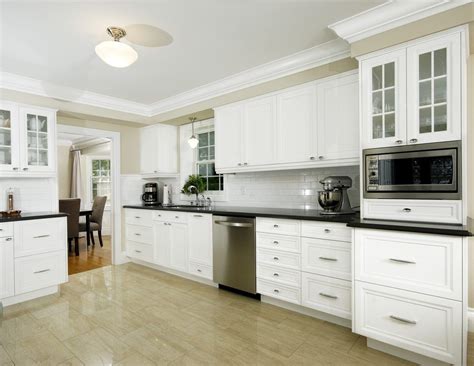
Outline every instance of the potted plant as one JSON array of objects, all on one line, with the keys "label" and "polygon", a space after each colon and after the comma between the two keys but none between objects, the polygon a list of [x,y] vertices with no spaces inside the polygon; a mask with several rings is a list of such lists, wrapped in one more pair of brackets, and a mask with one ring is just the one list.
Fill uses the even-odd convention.
[{"label": "potted plant", "polygon": [[195,175],[190,175],[184,185],[181,191],[181,193],[188,195],[188,196],[194,194],[196,195],[196,202],[200,201],[199,200],[199,194],[205,192],[206,188],[206,183],[204,179],[204,178],[197,174]]}]

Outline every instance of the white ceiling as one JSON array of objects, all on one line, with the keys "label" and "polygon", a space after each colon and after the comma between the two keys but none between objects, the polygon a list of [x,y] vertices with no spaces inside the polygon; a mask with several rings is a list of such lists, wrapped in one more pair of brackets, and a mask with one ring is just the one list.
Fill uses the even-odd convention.
[{"label": "white ceiling", "polygon": [[[45,87],[51,83],[147,104],[152,103],[268,62],[337,38],[326,26],[330,24],[380,4],[384,0],[158,0],[154,1],[88,2],[71,2],[21,1],[0,3],[0,70],[44,81]],[[107,38],[106,27],[110,25],[125,26],[131,24],[148,24],[159,27],[171,34],[175,41],[171,45],[160,48],[133,46],[139,54],[139,60],[127,69],[116,69],[104,64],[94,53],[94,46]]]}]

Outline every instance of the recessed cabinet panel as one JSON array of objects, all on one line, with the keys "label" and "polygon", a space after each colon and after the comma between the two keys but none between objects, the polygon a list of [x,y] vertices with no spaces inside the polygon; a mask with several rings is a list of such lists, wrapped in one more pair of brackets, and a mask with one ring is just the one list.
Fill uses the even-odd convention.
[{"label": "recessed cabinet panel", "polygon": [[242,142],[243,136],[242,128],[244,109],[243,104],[217,109],[216,108],[215,115],[216,161],[215,159],[216,169],[228,168],[235,169],[242,166],[244,162]]},{"label": "recessed cabinet panel", "polygon": [[178,142],[177,127],[158,124],[140,129],[140,170],[142,174],[155,176],[164,175],[173,175],[178,173]]},{"label": "recessed cabinet panel", "polygon": [[19,137],[18,108],[15,104],[6,102],[0,102],[0,171],[18,171],[20,167],[20,163],[19,158],[20,154]]},{"label": "recessed cabinet panel", "polygon": [[200,214],[190,213],[188,219],[189,236],[190,240],[189,245],[189,259],[191,261],[209,266],[212,266],[213,251],[212,236],[212,215],[208,214]]},{"label": "recessed cabinet panel", "polygon": [[278,95],[278,163],[292,163],[310,161],[317,159],[316,118],[316,86],[303,87]]},{"label": "recessed cabinet panel", "polygon": [[14,256],[13,237],[2,237],[0,240],[0,299],[12,296],[14,295]]}]

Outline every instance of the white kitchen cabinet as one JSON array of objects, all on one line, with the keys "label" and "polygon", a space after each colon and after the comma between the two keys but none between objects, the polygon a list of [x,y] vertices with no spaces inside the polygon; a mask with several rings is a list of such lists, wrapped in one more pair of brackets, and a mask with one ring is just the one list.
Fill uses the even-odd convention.
[{"label": "white kitchen cabinet", "polygon": [[462,122],[463,118],[462,107],[463,74],[465,66],[464,28],[456,28],[413,41],[390,49],[385,52],[381,51],[360,57],[361,79],[362,148],[371,148],[411,144],[439,142],[461,139]]},{"label": "white kitchen cabinet", "polygon": [[6,237],[0,237],[0,299],[9,297],[14,295],[14,248],[13,237],[8,236]]},{"label": "white kitchen cabinet", "polygon": [[282,93],[278,95],[278,119],[277,123],[278,135],[278,163],[298,163],[316,160],[317,145],[316,132],[316,87],[312,85],[302,88],[298,88]]},{"label": "white kitchen cabinet", "polygon": [[4,101],[0,101],[0,171],[18,171],[20,168],[20,137],[18,113],[18,105]]},{"label": "white kitchen cabinet", "polygon": [[244,108],[243,103],[222,108],[215,109],[215,136],[216,144],[215,146],[216,152],[215,162],[216,170],[225,169],[235,170],[243,165],[245,159],[243,152],[243,124]]},{"label": "white kitchen cabinet", "polygon": [[161,177],[174,176],[178,174],[178,134],[177,127],[163,124],[157,124],[140,129],[140,173],[146,176],[154,176]]},{"label": "white kitchen cabinet", "polygon": [[170,250],[170,230],[169,223],[165,222],[156,222],[153,224],[154,238],[154,262],[160,265],[167,267],[169,266]]},{"label": "white kitchen cabinet", "polygon": [[417,44],[407,48],[407,125],[408,143],[424,143],[455,140],[461,140],[461,89],[461,33],[456,33]]},{"label": "white kitchen cabinet", "polygon": [[169,252],[170,252],[169,266],[174,269],[184,272],[188,272],[188,228],[186,224],[178,223],[170,223],[169,226],[170,248]]},{"label": "white kitchen cabinet", "polygon": [[244,166],[249,166],[271,164],[275,162],[276,158],[276,141],[277,135],[274,126],[274,122],[276,119],[276,96],[271,96],[257,99],[245,104],[244,115],[243,135],[244,155]]},{"label": "white kitchen cabinet", "polygon": [[357,159],[359,155],[359,101],[355,96],[359,94],[358,74],[351,74],[346,76],[329,80],[318,85],[317,94],[317,156],[319,160],[324,160]]},{"label": "white kitchen cabinet", "polygon": [[56,169],[56,111],[51,109],[24,105],[6,101],[0,101],[0,171],[3,171],[6,176],[21,177],[33,176],[38,177],[47,177],[54,176]]},{"label": "white kitchen cabinet", "polygon": [[190,213],[188,217],[189,243],[189,260],[196,263],[212,266],[213,262],[212,224],[212,214],[200,214]]}]

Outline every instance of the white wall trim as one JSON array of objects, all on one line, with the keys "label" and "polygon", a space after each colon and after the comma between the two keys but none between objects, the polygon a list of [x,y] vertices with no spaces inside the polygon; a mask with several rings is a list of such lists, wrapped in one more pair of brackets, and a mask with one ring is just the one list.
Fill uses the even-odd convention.
[{"label": "white wall trim", "polygon": [[119,98],[45,82],[40,80],[6,72],[0,72],[0,88],[73,102],[147,117],[151,117],[239,90],[253,86],[342,59],[350,56],[348,44],[340,39],[336,39],[282,58],[263,64],[247,70],[199,87],[159,101],[151,104],[145,104]]},{"label": "white wall trim", "polygon": [[468,331],[470,332],[474,332],[474,308],[468,307],[467,318],[468,316]]},{"label": "white wall trim", "polygon": [[431,0],[417,1],[395,0],[390,0],[380,5],[348,18],[329,25],[329,28],[333,30],[339,37],[351,43],[364,39],[379,33],[428,17],[471,2],[473,0]]},{"label": "white wall trim", "polygon": [[111,208],[112,218],[111,222],[112,238],[112,243],[111,247],[112,251],[112,264],[123,263],[121,239],[122,239],[122,224],[121,217],[122,213],[121,192],[121,156],[120,152],[121,146],[120,133],[116,132],[89,128],[58,124],[57,129],[62,132],[69,133],[73,133],[91,136],[108,138],[112,141],[110,157],[112,164],[112,197]]}]

